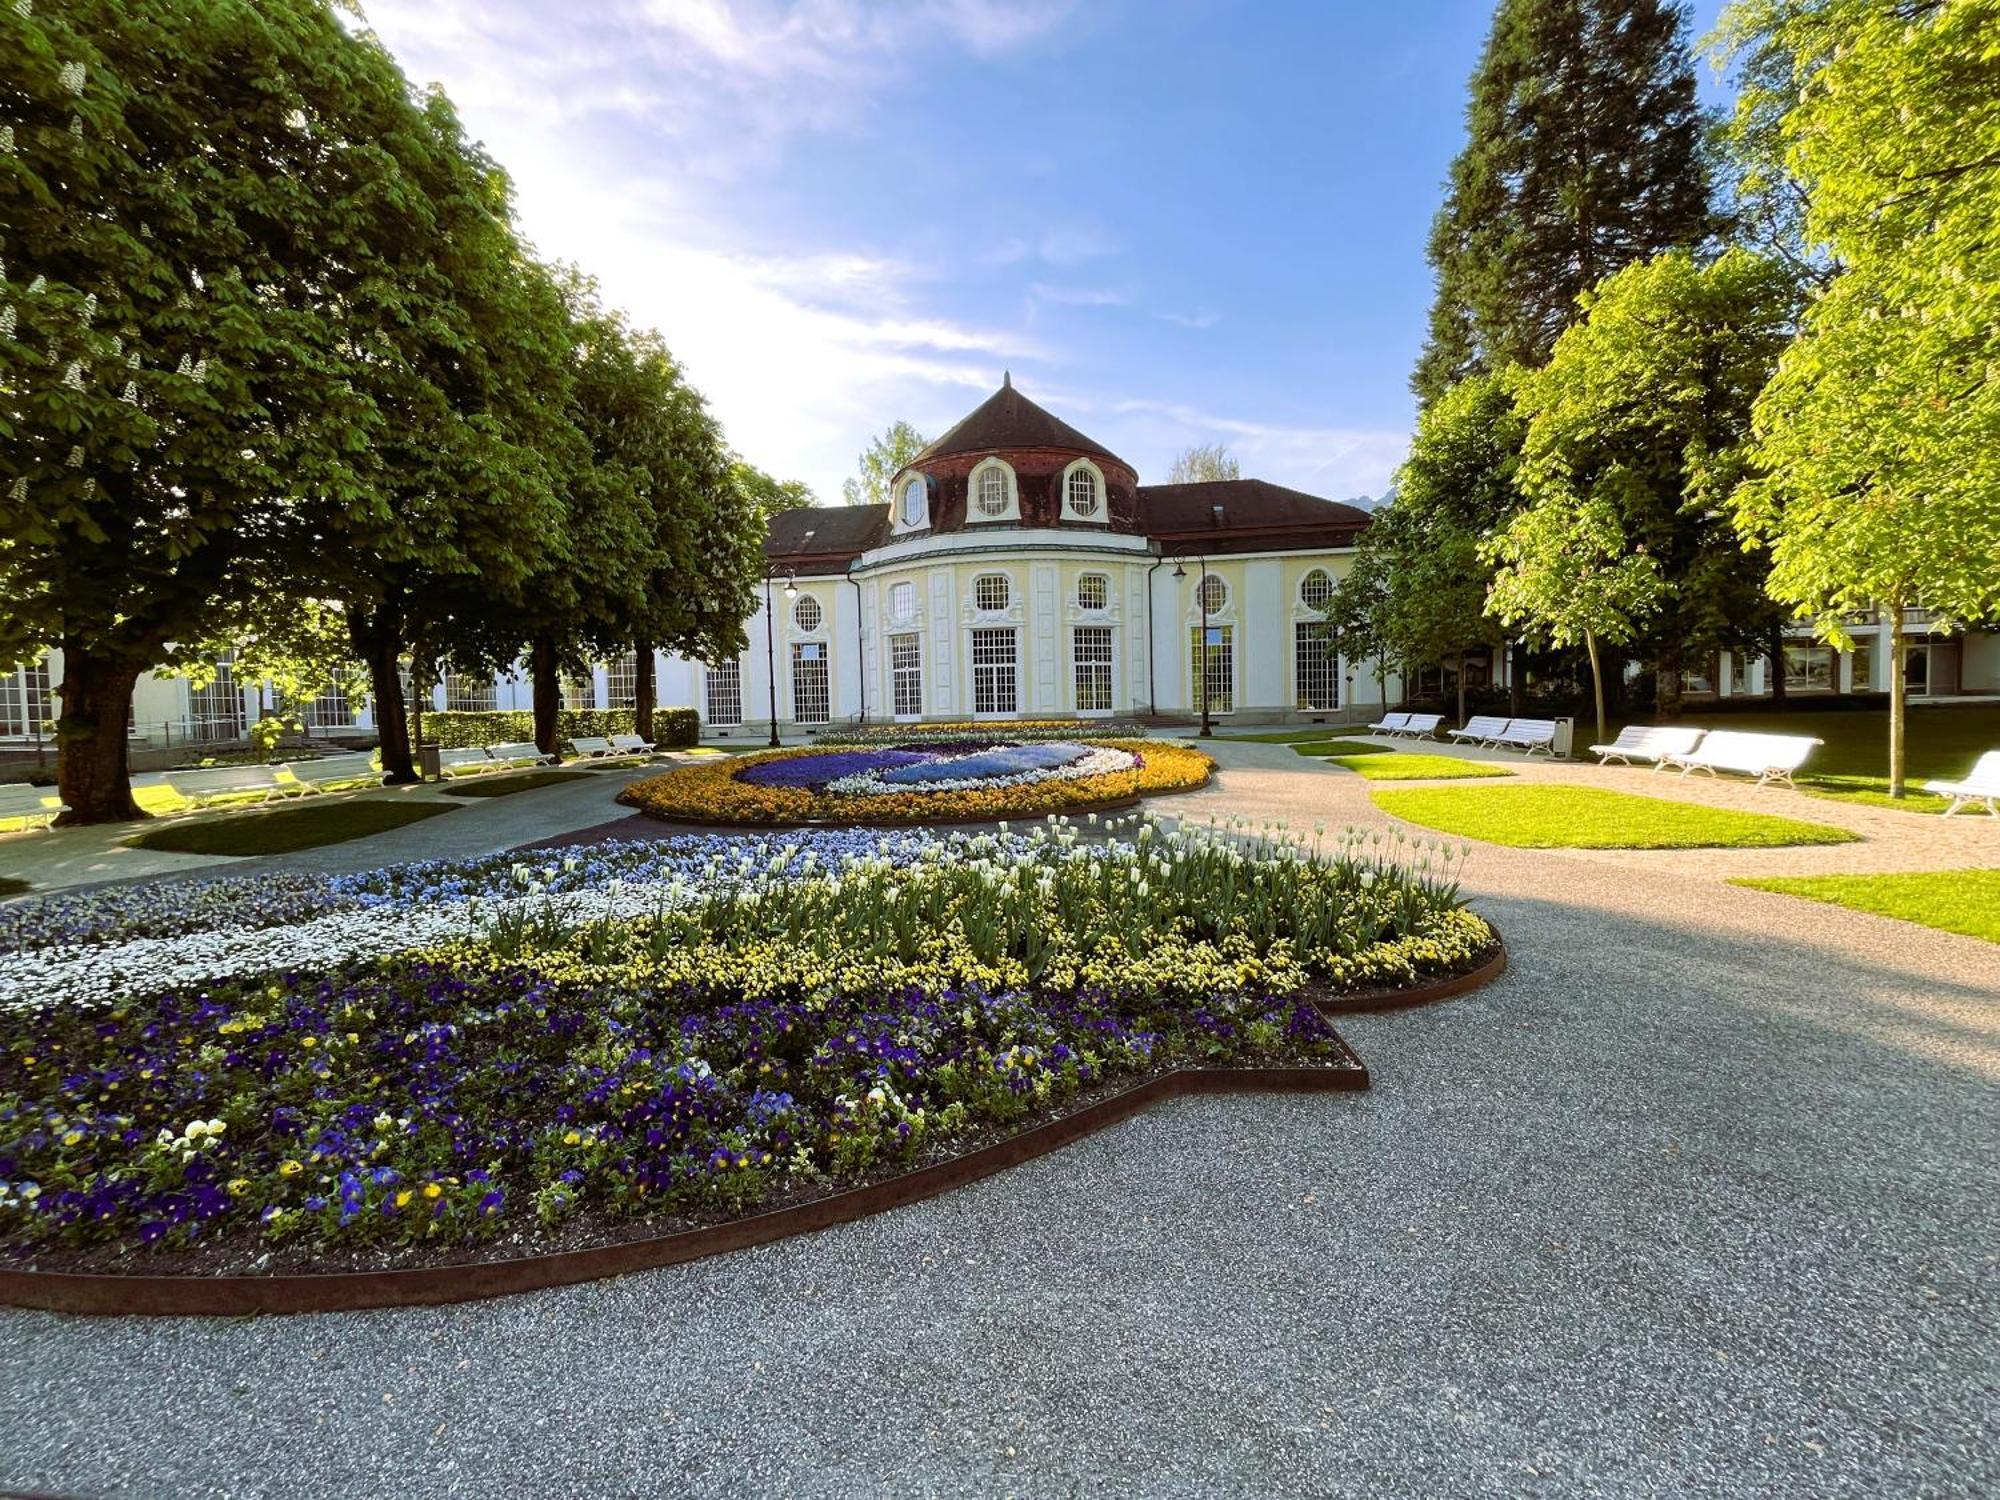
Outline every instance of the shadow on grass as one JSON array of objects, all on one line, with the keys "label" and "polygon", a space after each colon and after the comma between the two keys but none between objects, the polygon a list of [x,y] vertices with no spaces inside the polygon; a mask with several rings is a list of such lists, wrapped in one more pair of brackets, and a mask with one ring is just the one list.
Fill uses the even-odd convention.
[{"label": "shadow on grass", "polygon": [[126,841],[131,847],[160,851],[233,856],[252,856],[294,852],[367,836],[458,809],[430,801],[356,800],[291,806],[270,812],[246,813],[178,823],[147,830]]}]

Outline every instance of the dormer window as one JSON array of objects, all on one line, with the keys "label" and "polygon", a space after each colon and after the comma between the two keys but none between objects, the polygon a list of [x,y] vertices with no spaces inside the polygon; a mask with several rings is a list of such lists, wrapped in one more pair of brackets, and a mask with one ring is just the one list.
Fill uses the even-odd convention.
[{"label": "dormer window", "polygon": [[913,476],[904,485],[900,494],[900,524],[905,529],[921,529],[928,524],[928,499],[926,483],[922,476]]},{"label": "dormer window", "polygon": [[1087,459],[1078,459],[1065,470],[1062,479],[1062,514],[1064,519],[1100,523],[1105,520],[1106,496],[1104,477],[1096,465]]},{"label": "dormer window", "polygon": [[997,458],[987,458],[972,470],[968,481],[969,519],[979,522],[1019,519],[1018,496],[1014,472],[1008,464]]}]

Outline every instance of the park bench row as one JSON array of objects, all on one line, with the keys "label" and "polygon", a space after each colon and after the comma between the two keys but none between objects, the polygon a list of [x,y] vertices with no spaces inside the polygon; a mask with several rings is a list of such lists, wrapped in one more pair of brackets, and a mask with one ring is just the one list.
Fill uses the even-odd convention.
[{"label": "park bench row", "polygon": [[[488,746],[459,747],[440,751],[440,770],[446,777],[517,768],[524,766],[562,763],[562,756],[544,753],[534,742],[509,742]],[[585,760],[607,760],[649,756],[656,754],[656,747],[637,734],[616,734],[602,737],[577,737],[569,742],[575,758]]]},{"label": "park bench row", "polygon": [[[1495,716],[1473,716],[1464,727],[1445,731],[1454,741],[1498,748],[1519,749],[1531,755],[1538,750],[1553,757],[1557,726],[1556,721],[1545,719],[1513,719]],[[1367,726],[1371,731],[1389,737],[1430,738],[1441,730],[1444,715],[1432,713],[1386,713],[1382,719]]]}]

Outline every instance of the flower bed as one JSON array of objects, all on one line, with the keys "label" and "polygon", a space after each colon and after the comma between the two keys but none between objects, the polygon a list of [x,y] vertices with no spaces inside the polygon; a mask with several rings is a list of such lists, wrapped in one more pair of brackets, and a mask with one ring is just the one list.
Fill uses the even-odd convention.
[{"label": "flower bed", "polygon": [[[737,1215],[880,1177],[1009,1131],[1085,1095],[1182,1066],[1351,1066],[1312,999],[1466,971],[1492,947],[1491,930],[1458,903],[1453,858],[1439,849],[1389,857],[1351,839],[1327,849],[1134,827],[1130,841],[1096,845],[1066,823],[1013,836],[681,840],[652,868],[631,845],[594,860],[411,866],[325,884],[334,918],[451,911],[453,930],[353,961],[195,975],[216,948],[187,947],[187,976],[162,984],[129,963],[134,929],[130,898],[94,929],[129,961],[88,1004],[73,998],[0,1013],[0,1246],[45,1268],[236,1271],[431,1263],[589,1243]],[[215,906],[178,897],[167,923]],[[57,916],[71,932],[91,918],[72,904]],[[23,948],[7,964],[49,958]]]},{"label": "flower bed", "polygon": [[859,750],[789,750],[683,767],[628,785],[618,799],[656,817],[696,823],[797,825],[958,822],[1028,818],[1128,803],[1138,797],[1193,789],[1205,783],[1214,763],[1200,751],[1161,742],[1101,740],[1014,744],[989,737],[968,739],[960,736],[923,746]]}]

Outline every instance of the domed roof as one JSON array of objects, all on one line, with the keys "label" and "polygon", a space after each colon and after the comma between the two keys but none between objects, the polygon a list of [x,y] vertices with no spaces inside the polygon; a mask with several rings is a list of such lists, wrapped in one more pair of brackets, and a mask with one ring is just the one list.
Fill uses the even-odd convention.
[{"label": "domed roof", "polygon": [[1010,375],[1003,378],[1002,387],[948,431],[925,447],[912,462],[914,466],[947,455],[1008,449],[1035,448],[1057,449],[1121,460],[1100,445],[1013,389]]}]

